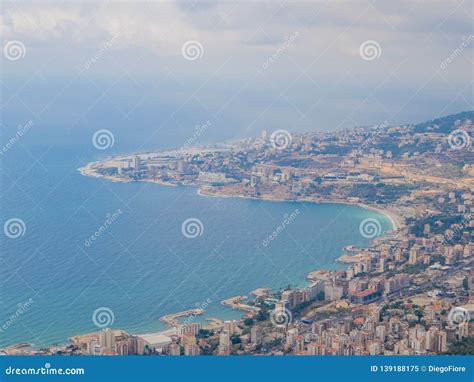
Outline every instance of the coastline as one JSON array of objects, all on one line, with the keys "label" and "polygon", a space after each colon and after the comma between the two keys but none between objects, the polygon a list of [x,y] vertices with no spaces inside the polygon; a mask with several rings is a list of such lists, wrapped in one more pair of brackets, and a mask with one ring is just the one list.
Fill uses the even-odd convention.
[{"label": "coastline", "polygon": [[397,231],[401,229],[404,225],[404,218],[400,215],[396,213],[389,208],[383,208],[359,202],[344,201],[336,199],[327,199],[321,200],[309,198],[293,199],[277,198],[264,196],[260,197],[255,197],[243,195],[235,195],[208,193],[200,187],[197,187],[197,194],[203,196],[230,198],[237,198],[253,200],[280,202],[304,202],[318,204],[338,204],[353,205],[379,213],[385,216],[390,222],[392,226],[392,230]]},{"label": "coastline", "polygon": [[[377,206],[355,201],[351,201],[335,199],[322,199],[307,198],[293,199],[277,198],[269,196],[254,197],[246,195],[235,195],[220,193],[208,192],[198,185],[182,185],[188,187],[196,187],[198,195],[202,196],[232,198],[238,198],[252,200],[258,200],[280,202],[305,202],[319,204],[338,204],[355,205],[384,215],[390,222],[393,231],[399,231],[404,225],[404,218],[389,207],[384,208],[378,205]],[[94,169],[94,165],[100,164],[102,161],[88,162],[85,166],[78,168],[78,171],[83,175],[97,178],[101,178],[115,182],[122,183],[130,183],[134,181],[124,179],[116,176],[109,176],[97,173]],[[148,179],[150,180],[140,180],[135,182],[152,183],[167,186],[172,186],[176,188],[177,184],[163,181]]]},{"label": "coastline", "polygon": [[[340,204],[358,206],[365,209],[376,212],[386,217],[390,223],[393,231],[398,231],[403,225],[404,218],[390,209],[390,207],[384,208],[355,201],[351,201],[335,199],[326,199],[306,198],[292,199],[272,197],[271,195],[265,195],[257,197],[245,195],[217,193],[198,185],[188,184],[182,186],[190,186],[196,188],[196,193],[201,196],[228,198],[236,198],[274,202],[304,202],[318,204]],[[179,185],[173,183],[148,179],[138,180],[129,180],[116,176],[110,176],[101,174],[96,171],[94,166],[99,165],[101,161],[90,162],[77,170],[83,175],[103,179],[119,183],[127,183],[138,182],[153,183],[165,186],[171,186],[175,187]],[[166,318],[178,315],[185,317],[184,312],[168,313],[159,320],[165,322],[168,328],[154,332],[149,332],[142,334],[138,332],[137,334],[145,337],[152,336],[168,336],[176,334],[177,326],[177,322],[166,321]],[[236,309],[248,314],[253,313],[247,310],[245,304],[239,304],[239,299],[243,296],[235,296],[221,301],[221,304],[227,306],[231,309]],[[350,261],[340,261],[339,258],[335,260],[348,266],[360,261],[360,256],[355,253],[352,255],[342,255],[348,257],[354,259]],[[306,283],[311,282],[311,275],[317,273],[326,272],[322,269],[309,271],[305,279]],[[198,314],[205,314],[204,310]],[[341,248],[341,254],[345,249]],[[189,316],[193,317],[193,313]],[[365,248],[360,248],[361,251]]]}]

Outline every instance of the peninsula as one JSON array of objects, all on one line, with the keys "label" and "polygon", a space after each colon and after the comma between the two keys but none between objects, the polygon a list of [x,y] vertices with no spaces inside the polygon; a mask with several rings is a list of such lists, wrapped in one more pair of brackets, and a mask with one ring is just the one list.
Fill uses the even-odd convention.
[{"label": "peninsula", "polygon": [[[474,313],[473,231],[474,189],[473,110],[418,124],[398,126],[385,122],[377,126],[341,130],[336,132],[292,134],[285,130],[279,130],[230,144],[199,148],[184,147],[178,150],[121,155],[80,168],[82,174],[118,182],[152,182],[170,186],[182,185],[197,187],[201,195],[289,201],[352,203],[381,211],[392,220],[394,229],[384,235],[377,228],[377,221],[366,227],[360,226],[361,235],[373,239],[369,248],[346,247],[340,261],[347,263],[347,269],[340,271],[315,270],[307,276],[308,285],[302,288],[288,287],[276,291],[260,288],[250,293],[253,297],[242,295],[226,299],[222,303],[243,313],[242,319],[223,321],[212,319],[212,325],[204,326],[193,319],[205,311],[206,306],[162,317],[172,327],[166,332],[145,335],[130,335],[122,330],[107,328],[100,332],[72,337],[71,345],[28,352],[22,345],[14,350],[18,352],[36,354],[83,354],[218,355],[243,354],[266,355],[394,355],[460,353],[474,352],[473,325],[470,319]],[[9,353],[13,347],[2,350]]]}]

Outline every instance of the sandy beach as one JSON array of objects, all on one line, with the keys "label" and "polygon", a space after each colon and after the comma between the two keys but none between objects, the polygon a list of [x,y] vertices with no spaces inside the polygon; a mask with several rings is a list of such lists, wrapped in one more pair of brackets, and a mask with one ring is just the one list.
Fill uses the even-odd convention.
[{"label": "sandy beach", "polygon": [[201,188],[198,188],[197,193],[202,196],[233,198],[239,198],[255,200],[259,200],[279,202],[306,202],[320,204],[339,204],[354,205],[377,212],[387,217],[392,226],[392,230],[397,231],[404,225],[404,218],[389,208],[383,208],[379,206],[375,206],[357,202],[352,202],[335,199],[326,199],[324,200],[309,198],[294,199],[276,198],[268,196],[255,197],[243,195],[229,195],[218,193],[207,192]]},{"label": "sandy beach", "polygon": [[[324,200],[312,198],[289,199],[283,198],[277,198],[272,196],[264,195],[260,197],[254,197],[246,195],[233,195],[217,192],[210,192],[196,185],[192,187],[197,187],[197,194],[203,196],[215,197],[236,198],[271,201],[278,202],[286,202],[290,201],[295,202],[304,202],[326,204],[339,204],[356,205],[379,213],[387,217],[392,226],[392,230],[397,231],[404,225],[404,218],[389,207],[384,207],[371,205],[359,202],[354,202],[336,199],[324,199]],[[104,175],[97,172],[95,166],[96,166],[103,162],[91,162],[78,169],[82,175],[101,178],[116,182],[121,182],[126,183],[134,181],[132,180],[128,180],[121,177]],[[158,184],[166,186],[177,186],[176,184],[154,179],[137,180],[139,181]]]}]

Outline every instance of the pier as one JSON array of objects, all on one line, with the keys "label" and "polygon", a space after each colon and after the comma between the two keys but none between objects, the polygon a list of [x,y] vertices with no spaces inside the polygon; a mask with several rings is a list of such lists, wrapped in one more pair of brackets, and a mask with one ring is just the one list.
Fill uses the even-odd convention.
[{"label": "pier", "polygon": [[251,317],[260,311],[260,308],[246,304],[239,302],[246,299],[248,298],[248,297],[244,295],[239,295],[241,296],[235,296],[230,298],[223,301],[222,300],[222,304],[230,307],[234,309],[238,309],[248,314],[247,315]]},{"label": "pier", "polygon": [[164,316],[160,318],[160,321],[164,322],[173,327],[178,327],[182,325],[177,319],[181,317],[194,316],[200,315],[204,314],[205,311],[202,309],[196,308],[198,309],[192,309],[180,312],[169,314]]}]

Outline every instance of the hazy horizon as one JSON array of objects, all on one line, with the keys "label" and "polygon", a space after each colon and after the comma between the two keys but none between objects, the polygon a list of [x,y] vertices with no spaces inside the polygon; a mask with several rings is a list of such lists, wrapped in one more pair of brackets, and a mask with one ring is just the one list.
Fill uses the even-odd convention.
[{"label": "hazy horizon", "polygon": [[[136,148],[171,147],[178,135],[187,139],[197,126],[210,121],[212,129],[202,137],[201,144],[258,135],[264,129],[269,131],[283,128],[293,132],[324,131],[363,125],[414,123],[472,108],[471,79],[473,48],[472,20],[468,2],[429,3],[403,2],[392,4],[375,2],[339,3],[243,3],[193,2],[99,3],[25,2],[5,1],[0,21],[2,41],[21,41],[21,57],[12,59],[2,56],[2,130],[7,137],[19,126],[31,120],[36,124],[28,135],[38,141],[42,140],[81,137],[104,127],[116,135],[116,149],[127,139],[127,146]],[[370,44],[366,53],[374,57],[361,57],[362,44]],[[187,52],[184,47],[190,41],[194,43]]]}]

